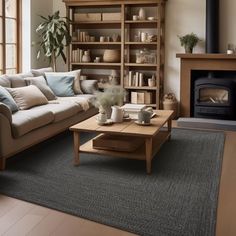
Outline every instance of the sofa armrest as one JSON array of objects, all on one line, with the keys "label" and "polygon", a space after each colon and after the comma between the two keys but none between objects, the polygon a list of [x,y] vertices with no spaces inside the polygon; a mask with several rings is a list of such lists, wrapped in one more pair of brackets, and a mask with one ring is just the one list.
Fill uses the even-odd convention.
[{"label": "sofa armrest", "polygon": [[98,89],[98,81],[96,80],[81,80],[81,89],[84,94],[94,94]]},{"label": "sofa armrest", "polygon": [[9,121],[11,125],[12,122],[12,114],[10,110],[5,104],[0,102],[0,113],[3,114]]}]

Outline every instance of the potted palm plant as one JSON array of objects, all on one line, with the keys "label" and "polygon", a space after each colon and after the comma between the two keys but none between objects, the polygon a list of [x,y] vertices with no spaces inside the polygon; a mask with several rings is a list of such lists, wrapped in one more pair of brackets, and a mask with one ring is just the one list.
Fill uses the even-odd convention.
[{"label": "potted palm plant", "polygon": [[193,49],[197,44],[200,40],[196,34],[192,33],[191,34],[187,34],[183,36],[178,36],[180,40],[181,46],[183,46],[185,48],[185,52],[188,53],[192,53],[193,51]]},{"label": "potted palm plant", "polygon": [[60,17],[60,13],[61,12],[57,11],[52,15],[47,17],[41,16],[40,17],[42,18],[43,22],[37,27],[36,31],[39,35],[41,39],[41,42],[39,42],[40,48],[37,53],[37,57],[38,59],[43,51],[45,57],[49,58],[49,60],[55,72],[56,70],[56,59],[60,56],[62,57],[65,63],[66,63],[66,57],[64,53],[64,48],[69,45],[71,41],[71,37],[69,32],[69,28],[67,22],[68,19],[65,17]]}]

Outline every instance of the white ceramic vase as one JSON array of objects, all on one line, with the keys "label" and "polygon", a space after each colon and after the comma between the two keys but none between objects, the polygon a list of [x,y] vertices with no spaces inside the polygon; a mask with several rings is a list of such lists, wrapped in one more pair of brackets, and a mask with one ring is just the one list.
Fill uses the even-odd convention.
[{"label": "white ceramic vase", "polygon": [[85,51],[83,56],[82,57],[82,62],[86,63],[91,62],[90,52],[89,51]]},{"label": "white ceramic vase", "polygon": [[139,11],[139,20],[145,20],[146,18],[146,13],[144,9],[142,8],[140,8]]}]

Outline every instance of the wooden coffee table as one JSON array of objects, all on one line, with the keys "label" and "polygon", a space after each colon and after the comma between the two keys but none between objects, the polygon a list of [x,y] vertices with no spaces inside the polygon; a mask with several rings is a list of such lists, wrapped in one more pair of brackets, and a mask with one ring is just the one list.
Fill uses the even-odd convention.
[{"label": "wooden coffee table", "polygon": [[[96,121],[96,115],[69,128],[74,134],[74,164],[78,166],[80,162],[79,157],[79,153],[91,153],[117,157],[144,160],[146,161],[146,170],[149,175],[151,172],[151,163],[153,158],[160,148],[165,142],[171,138],[171,128],[172,118],[173,111],[163,110],[158,110],[153,111],[158,115],[151,119],[151,126],[140,126],[135,124],[134,120],[126,121],[119,123],[114,124],[107,126],[99,126]],[[138,148],[133,152],[127,152],[104,150],[93,149],[92,139],[80,146],[80,132],[93,132],[99,134],[111,134],[129,136],[132,143],[132,137],[139,137],[144,139],[144,143]],[[167,125],[167,129],[161,129],[166,123]]]}]

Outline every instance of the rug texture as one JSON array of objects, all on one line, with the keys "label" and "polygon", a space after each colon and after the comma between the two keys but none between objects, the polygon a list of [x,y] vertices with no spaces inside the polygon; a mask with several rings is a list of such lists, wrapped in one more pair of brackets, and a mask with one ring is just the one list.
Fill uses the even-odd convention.
[{"label": "rug texture", "polygon": [[[174,129],[171,140],[164,145],[153,161],[152,175],[146,175],[144,161],[140,161],[85,154],[81,154],[81,165],[77,167],[73,166],[73,154],[72,135],[68,133],[60,135],[8,160],[6,171],[0,172],[0,192],[6,195],[55,209],[128,231],[141,235],[176,236],[211,236],[215,235],[216,215],[221,167],[224,145],[224,134],[220,132],[212,132]],[[83,141],[92,136],[87,134],[82,134]]]}]

